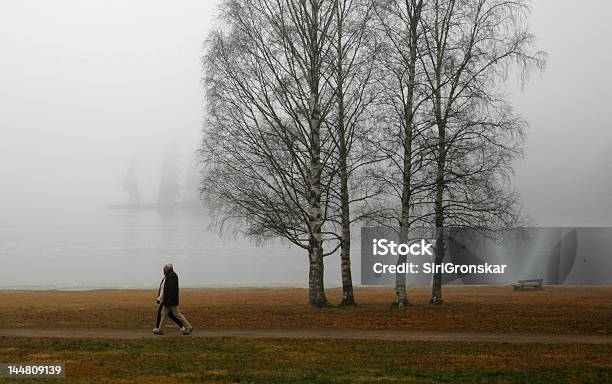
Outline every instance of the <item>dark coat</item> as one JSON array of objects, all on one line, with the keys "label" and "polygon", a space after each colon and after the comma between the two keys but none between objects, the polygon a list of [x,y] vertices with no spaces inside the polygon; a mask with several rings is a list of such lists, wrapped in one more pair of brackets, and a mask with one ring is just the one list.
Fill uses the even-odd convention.
[{"label": "dark coat", "polygon": [[172,270],[167,273],[164,285],[163,304],[167,306],[175,306],[179,305],[179,286],[178,277],[176,273]]}]

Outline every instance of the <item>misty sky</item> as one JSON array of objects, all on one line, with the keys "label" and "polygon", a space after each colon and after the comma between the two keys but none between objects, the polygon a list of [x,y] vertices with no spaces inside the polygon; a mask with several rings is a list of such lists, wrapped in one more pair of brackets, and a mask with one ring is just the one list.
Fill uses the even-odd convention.
[{"label": "misty sky", "polygon": [[[202,117],[202,94],[200,66],[203,40],[214,19],[216,1],[72,0],[0,0],[0,224],[24,223],[64,218],[85,210],[125,199],[120,184],[131,158],[137,158],[144,200],[155,200],[162,152],[171,148],[180,154],[181,161],[187,165],[197,149]],[[612,2],[603,0],[575,1],[535,0],[530,21],[538,40],[538,47],[549,52],[549,65],[543,76],[535,76],[523,92],[512,79],[511,87],[516,109],[530,121],[525,159],[517,164],[516,185],[522,194],[527,213],[540,225],[612,225],[612,111],[610,99],[612,58],[611,27]]]}]

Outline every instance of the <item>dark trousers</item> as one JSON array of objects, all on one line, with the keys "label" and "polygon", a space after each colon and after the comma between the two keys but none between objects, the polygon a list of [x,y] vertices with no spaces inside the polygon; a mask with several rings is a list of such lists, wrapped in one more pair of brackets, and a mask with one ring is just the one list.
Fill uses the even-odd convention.
[{"label": "dark trousers", "polygon": [[[183,323],[179,319],[175,317],[172,311],[169,311],[168,317],[176,323],[179,327],[183,327]],[[161,318],[161,313],[163,305],[164,304],[160,304],[158,309],[156,323],[156,328],[159,328],[159,326]]]}]

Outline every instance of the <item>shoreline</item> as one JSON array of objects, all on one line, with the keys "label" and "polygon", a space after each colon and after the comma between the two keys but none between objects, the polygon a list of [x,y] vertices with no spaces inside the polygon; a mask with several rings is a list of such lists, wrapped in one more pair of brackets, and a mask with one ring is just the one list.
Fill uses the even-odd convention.
[{"label": "shoreline", "polygon": [[[107,286],[77,287],[56,287],[36,286],[0,287],[0,292],[81,292],[104,291],[144,291],[152,289],[157,289],[157,285],[152,284],[144,286],[119,286],[115,287]],[[299,289],[308,290],[308,285],[188,285],[181,286],[181,290],[241,290],[264,289],[276,290],[291,289]],[[443,289],[468,288],[480,288],[484,287],[495,288],[512,287],[512,283],[491,285],[485,284],[451,284],[443,285]],[[602,287],[600,288],[612,287],[612,284],[544,284],[542,289],[551,288]],[[352,287],[359,289],[373,289],[390,290],[395,288],[392,286],[356,285]],[[432,285],[407,285],[407,289],[423,289],[430,288]],[[341,284],[340,285],[326,286],[324,290],[337,290],[342,288]]]}]

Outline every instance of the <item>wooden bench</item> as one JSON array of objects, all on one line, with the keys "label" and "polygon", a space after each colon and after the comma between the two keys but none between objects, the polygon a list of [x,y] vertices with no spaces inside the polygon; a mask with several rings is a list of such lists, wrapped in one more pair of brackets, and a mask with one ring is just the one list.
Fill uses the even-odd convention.
[{"label": "wooden bench", "polygon": [[525,280],[518,280],[517,284],[512,285],[514,290],[522,290],[525,288],[527,288],[542,289],[543,279],[529,279]]}]

